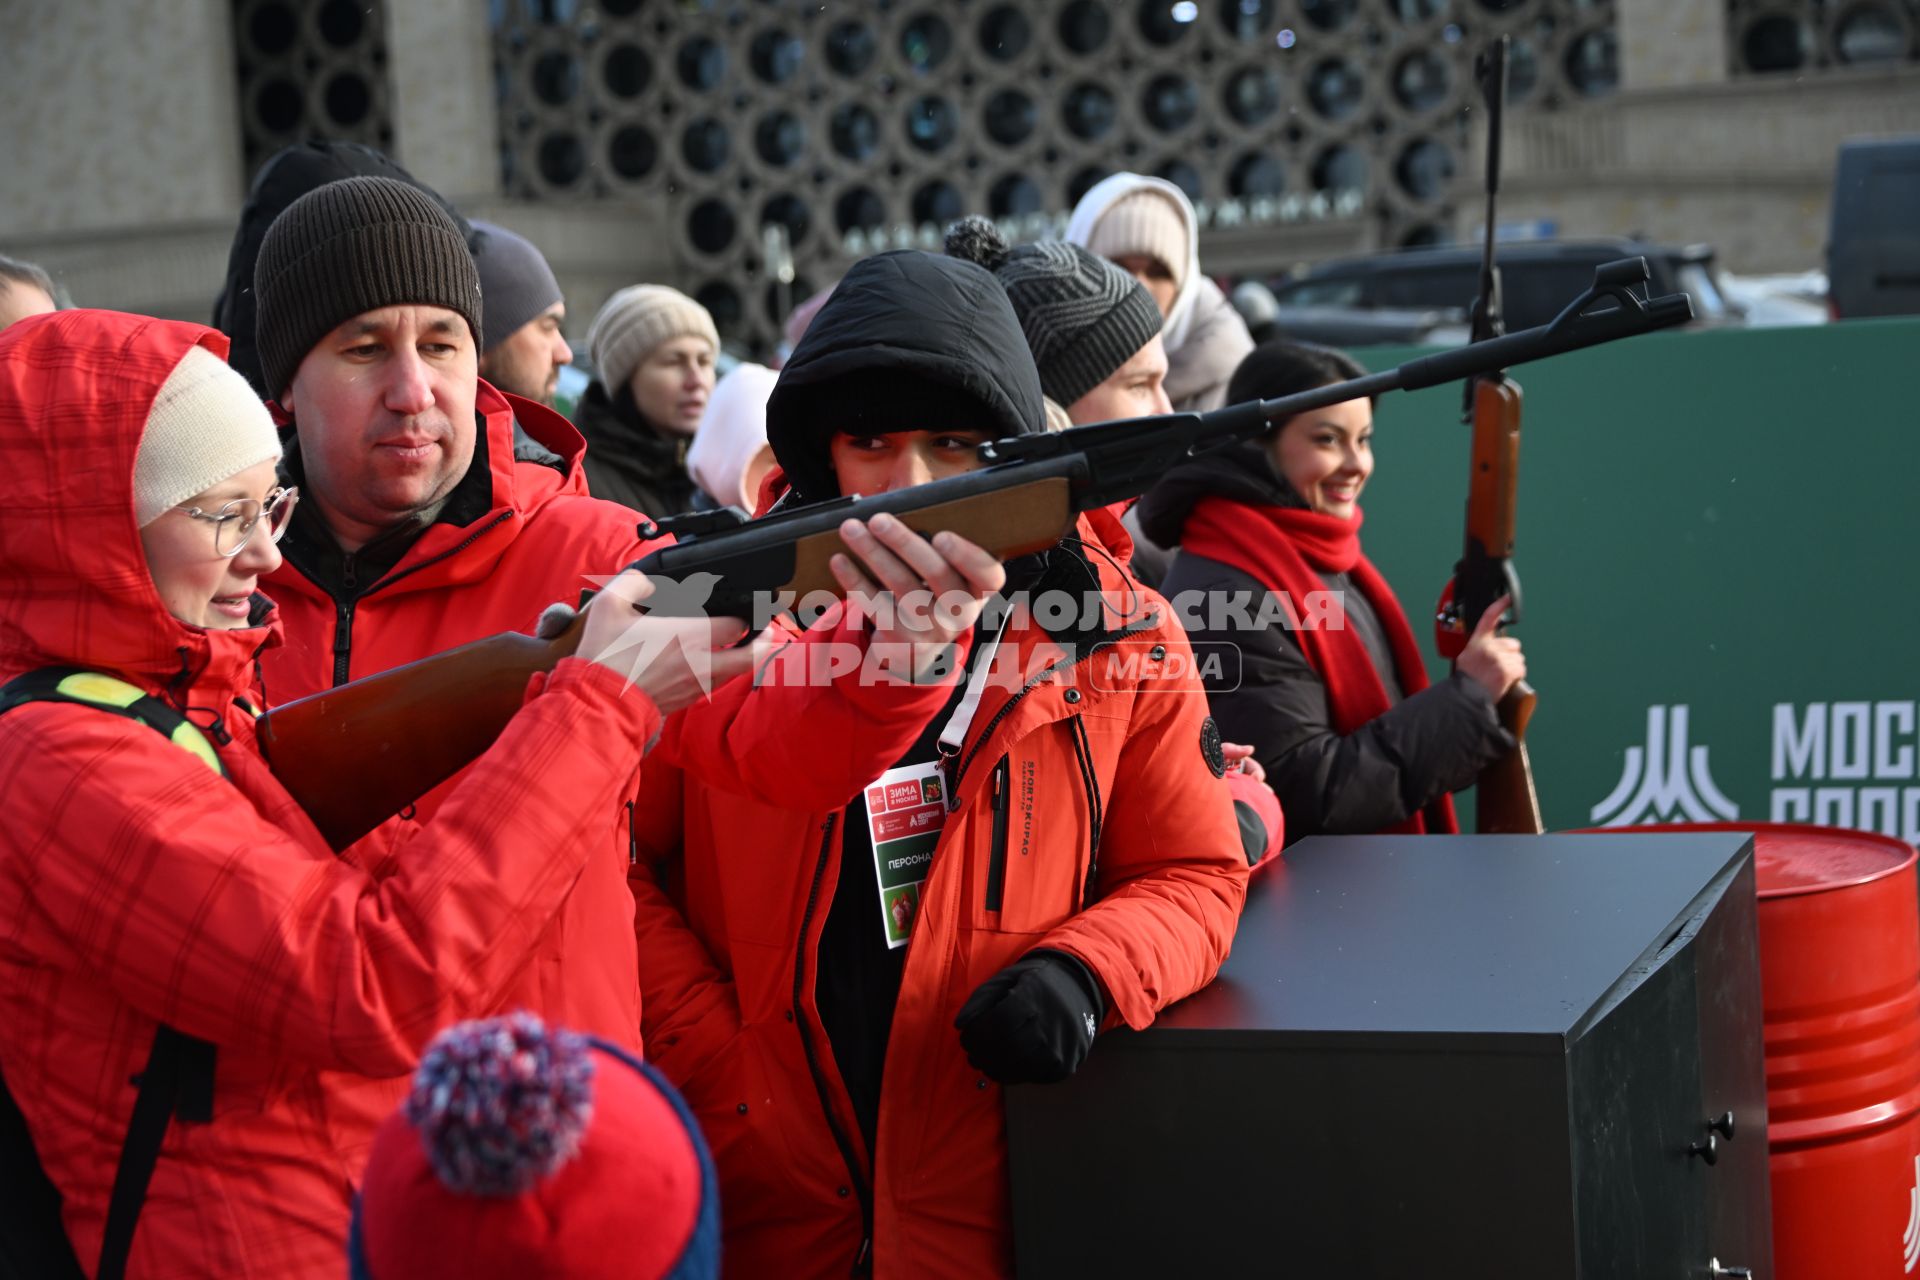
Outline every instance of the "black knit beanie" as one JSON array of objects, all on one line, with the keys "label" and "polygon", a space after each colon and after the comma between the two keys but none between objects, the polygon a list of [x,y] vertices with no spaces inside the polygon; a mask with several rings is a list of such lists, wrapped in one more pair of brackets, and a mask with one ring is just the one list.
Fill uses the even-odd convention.
[{"label": "black knit beanie", "polygon": [[1070,406],[1126,364],[1163,326],[1159,308],[1145,288],[1123,270],[1078,245],[1061,242],[1037,242],[1010,249],[996,227],[984,217],[971,216],[953,224],[946,234],[946,253],[992,270],[1008,293],[1037,366],[1044,393],[1062,407]]},{"label": "black knit beanie", "polygon": [[387,177],[356,177],[328,183],[299,198],[275,219],[262,245],[255,273],[258,345],[263,373],[273,398],[283,394],[308,351],[336,326],[361,313],[395,305],[433,305],[453,310],[466,319],[478,349],[482,333],[481,286],[476,266],[456,223],[432,199],[414,187]]}]

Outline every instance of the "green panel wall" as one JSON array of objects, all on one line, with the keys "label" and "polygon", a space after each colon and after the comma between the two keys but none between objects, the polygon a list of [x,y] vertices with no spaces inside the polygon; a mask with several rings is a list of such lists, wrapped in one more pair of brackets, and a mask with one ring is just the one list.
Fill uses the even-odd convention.
[{"label": "green panel wall", "polygon": [[[1920,540],[1919,320],[1905,318],[1793,329],[1658,333],[1514,369],[1525,391],[1518,546],[1526,616],[1519,627],[1540,701],[1530,741],[1548,826],[1720,818],[1821,820],[1920,839],[1920,660],[1915,549]],[[1460,550],[1470,437],[1457,385],[1382,398],[1376,416],[1377,471],[1364,498],[1366,550],[1398,592],[1437,672],[1445,667],[1431,651],[1431,607]],[[1422,352],[1378,347],[1355,353],[1373,370]],[[1650,712],[1659,723],[1658,749],[1649,747]]]}]

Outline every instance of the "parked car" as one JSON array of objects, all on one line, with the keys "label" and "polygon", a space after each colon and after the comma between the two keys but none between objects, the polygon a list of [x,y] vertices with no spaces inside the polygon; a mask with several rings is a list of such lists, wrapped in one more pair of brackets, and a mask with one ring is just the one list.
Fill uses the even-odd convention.
[{"label": "parked car", "polygon": [[1828,250],[1829,300],[1835,318],[1920,314],[1920,136],[1897,139],[1847,142],[1840,148],[1833,196]]},{"label": "parked car", "polygon": [[[1627,239],[1596,239],[1575,241],[1527,241],[1498,244],[1495,257],[1501,269],[1504,318],[1509,331],[1546,324],[1592,283],[1595,266],[1625,257],[1644,256],[1648,261],[1652,297],[1683,291],[1692,297],[1697,324],[1738,323],[1739,317],[1719,287],[1711,246],[1665,247]],[[1284,317],[1289,310],[1425,313],[1454,313],[1464,317],[1477,292],[1481,250],[1475,246],[1396,251],[1323,262],[1269,282]]]}]

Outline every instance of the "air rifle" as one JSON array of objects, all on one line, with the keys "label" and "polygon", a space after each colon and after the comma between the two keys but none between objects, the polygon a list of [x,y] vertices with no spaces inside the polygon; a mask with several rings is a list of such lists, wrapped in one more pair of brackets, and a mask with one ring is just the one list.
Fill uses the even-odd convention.
[{"label": "air rifle", "polygon": [[[1521,587],[1512,559],[1515,542],[1522,399],[1521,387],[1497,367],[1467,378],[1463,418],[1473,428],[1464,550],[1436,614],[1437,648],[1447,658],[1458,658],[1481,615],[1503,596],[1511,600],[1501,625],[1517,624],[1521,615]],[[1503,696],[1496,709],[1499,721],[1516,742],[1513,749],[1486,767],[1476,785],[1476,828],[1483,833],[1540,834],[1544,828],[1525,735],[1538,699],[1533,688],[1521,679]],[[1499,271],[1494,248],[1503,115],[1510,37],[1500,36],[1479,57],[1475,71],[1489,117],[1484,242],[1477,297],[1471,309],[1470,350],[1496,343],[1504,329]],[[1597,286],[1624,264],[1614,263],[1599,268]]]},{"label": "air rifle", "polygon": [[[837,533],[843,521],[890,513],[924,535],[954,531],[1004,560],[1052,547],[1071,530],[1077,513],[1140,496],[1182,459],[1262,434],[1307,410],[1391,391],[1423,388],[1680,324],[1692,316],[1684,294],[1643,303],[1627,286],[1647,279],[1645,259],[1628,259],[1599,268],[1594,286],[1548,324],[1329,386],[1199,414],[1172,414],[1076,427],[1060,432],[998,439],[979,445],[980,470],[871,497],[848,497],[754,519],[729,508],[641,526],[642,538],[675,538],[636,563],[657,585],[649,611],[764,619],[768,603],[839,590],[827,562],[845,549]],[[288,704],[261,717],[259,741],[275,773],[337,849],[359,838],[484,753],[519,708],[529,676],[549,669],[578,646],[581,624],[550,641],[515,633],[495,636]]]}]

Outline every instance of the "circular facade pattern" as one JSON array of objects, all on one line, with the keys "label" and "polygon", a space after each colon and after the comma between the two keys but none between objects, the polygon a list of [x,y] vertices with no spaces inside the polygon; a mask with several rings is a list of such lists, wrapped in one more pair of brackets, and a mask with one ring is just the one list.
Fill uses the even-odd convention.
[{"label": "circular facade pattern", "polygon": [[769,86],[778,86],[787,83],[799,72],[804,62],[805,44],[782,29],[769,29],[756,36],[750,48],[749,64],[758,80]]},{"label": "circular facade pattern", "polygon": [[1026,93],[1016,89],[1004,89],[995,93],[986,100],[982,110],[982,124],[988,136],[1004,147],[1018,146],[1030,138],[1038,126],[1039,116],[1038,107]]},{"label": "circular facade pattern", "polygon": [[1228,191],[1232,196],[1243,199],[1280,196],[1285,190],[1284,169],[1279,160],[1266,151],[1256,151],[1245,154],[1235,161],[1228,178]]},{"label": "circular facade pattern", "polygon": [[687,224],[688,238],[696,250],[706,254],[718,254],[723,252],[733,243],[737,230],[736,218],[730,205],[718,199],[709,198],[701,201],[690,211]]},{"label": "circular facade pattern", "polygon": [[[827,282],[856,254],[936,240],[940,225],[967,211],[1020,221],[1015,238],[1049,233],[1033,216],[1061,217],[1092,184],[1118,168],[1162,175],[1198,201],[1204,225],[1257,226],[1279,218],[1363,222],[1367,242],[1388,245],[1446,233],[1463,214],[1453,206],[1474,128],[1473,59],[1495,33],[1515,38],[1509,97],[1551,111],[1615,89],[1614,0],[974,0],[855,0],[824,7],[731,0],[727,5],[640,0],[492,0],[503,172],[510,196],[554,199],[616,197],[660,207],[668,221],[667,245],[688,264],[687,287],[712,287],[750,349],[765,351],[801,277]],[[249,155],[307,135],[354,131],[379,145],[389,93],[377,49],[385,17],[352,0],[235,0]],[[1913,43],[1905,0],[1726,0],[1734,60],[1780,58],[1742,40],[1765,17],[1803,19],[1802,66],[1878,61]],[[775,289],[763,236],[778,227],[789,244],[796,280]],[[356,19],[364,32],[350,50],[334,49],[321,29],[329,21],[345,34]]]},{"label": "circular facade pattern", "polygon": [[1283,90],[1279,73],[1268,67],[1245,67],[1228,77],[1222,90],[1222,104],[1228,116],[1241,125],[1250,127],[1260,125],[1273,117],[1281,106]]},{"label": "circular facade pattern", "polygon": [[727,60],[724,47],[710,38],[701,36],[689,39],[681,45],[676,55],[675,64],[680,81],[686,88],[700,92],[713,90],[726,78]]},{"label": "circular facade pattern", "polygon": [[879,46],[871,29],[862,23],[844,20],[831,28],[826,38],[826,55],[829,66],[840,75],[851,79],[864,75],[873,63]]},{"label": "circular facade pattern", "polygon": [[912,71],[923,74],[930,73],[945,63],[952,52],[953,40],[951,28],[944,19],[931,12],[923,12],[910,19],[902,28],[900,36],[900,53],[903,60]]},{"label": "circular facade pattern", "polygon": [[1095,141],[1110,132],[1116,123],[1118,110],[1112,93],[1103,86],[1090,82],[1083,82],[1070,89],[1062,105],[1062,122],[1073,136],[1085,141]]},{"label": "circular facade pattern", "polygon": [[724,123],[714,117],[704,117],[690,122],[683,131],[681,147],[682,157],[688,167],[699,173],[715,173],[726,164],[731,150],[729,133]]},{"label": "circular facade pattern", "polygon": [[1061,43],[1073,54],[1085,56],[1098,52],[1106,43],[1111,33],[1111,22],[1106,9],[1098,0],[1073,0],[1061,10],[1058,22],[1058,34]]},{"label": "circular facade pattern", "polygon": [[606,92],[618,99],[629,99],[637,97],[647,89],[652,79],[652,62],[642,48],[629,42],[612,46],[602,62],[601,79]]},{"label": "circular facade pattern", "polygon": [[997,62],[1010,62],[1020,57],[1032,43],[1033,35],[1032,27],[1025,14],[1016,6],[1004,4],[989,11],[982,17],[977,30],[977,40],[981,53]]},{"label": "circular facade pattern", "polygon": [[1161,132],[1177,132],[1192,123],[1198,112],[1200,97],[1198,89],[1190,79],[1176,74],[1163,74],[1150,81],[1142,97],[1142,114],[1150,125]]},{"label": "circular facade pattern", "polygon": [[959,129],[959,114],[950,102],[943,98],[929,95],[916,99],[908,104],[905,116],[906,137],[912,146],[923,153],[932,154],[943,150],[952,143]]}]

